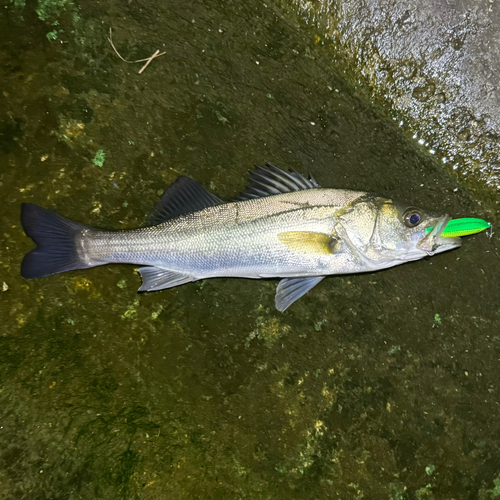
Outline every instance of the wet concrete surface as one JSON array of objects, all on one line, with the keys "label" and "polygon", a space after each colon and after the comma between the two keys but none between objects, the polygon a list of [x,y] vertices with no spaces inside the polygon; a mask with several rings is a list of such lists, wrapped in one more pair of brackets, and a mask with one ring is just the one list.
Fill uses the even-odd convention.
[{"label": "wet concrete surface", "polygon": [[[499,313],[500,267],[497,201],[478,184],[457,176],[415,143],[383,109],[373,106],[364,89],[352,87],[317,36],[317,30],[283,14],[281,6],[234,2],[132,2],[45,2],[8,4],[0,17],[0,155],[1,231],[0,264],[0,499],[239,499],[495,499],[500,497],[499,406]],[[222,199],[232,199],[246,185],[246,168],[263,161],[312,173],[322,186],[368,190],[462,217],[475,215],[493,222],[493,232],[465,238],[461,249],[378,273],[328,278],[282,315],[274,309],[275,280],[212,279],[157,293],[136,294],[141,281],[132,266],[109,266],[26,281],[18,274],[21,259],[33,246],[19,225],[20,203],[35,202],[73,219],[100,227],[119,229],[140,226],[164,189],[180,175],[192,176]],[[128,61],[148,57],[158,49],[168,51],[139,75],[142,64],[126,64],[117,57],[107,39],[111,27],[116,48]]]},{"label": "wet concrete surface", "polygon": [[303,0],[282,3],[286,10],[292,5],[318,32],[325,45],[334,45],[335,58],[349,67],[351,81],[371,88],[372,97],[381,101],[388,107],[395,118],[429,150],[435,152],[443,163],[465,180],[496,193],[500,188],[500,25],[500,3],[495,0],[442,0],[435,2],[399,2],[395,0],[329,1],[310,2]]}]

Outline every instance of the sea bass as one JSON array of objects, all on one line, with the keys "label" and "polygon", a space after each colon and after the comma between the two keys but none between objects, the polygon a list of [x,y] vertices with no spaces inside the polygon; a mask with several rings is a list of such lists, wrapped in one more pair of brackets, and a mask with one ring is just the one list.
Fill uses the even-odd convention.
[{"label": "sea bass", "polygon": [[285,172],[267,163],[267,168],[257,166],[250,174],[250,187],[234,202],[224,202],[190,178],[182,176],[167,189],[154,209],[148,227],[131,230],[111,231],[99,229],[69,220],[50,210],[28,203],[22,204],[21,220],[26,233],[38,246],[24,257],[20,273],[26,278],[36,278],[66,271],[93,267],[113,263],[126,263],[144,266],[138,269],[143,281],[139,291],[156,291],[212,277],[282,278],[278,285],[275,300],[277,309],[282,312],[327,276],[380,270],[456,248],[462,244],[459,237],[443,237],[443,231],[452,217],[429,212],[410,205],[361,191],[321,188],[313,178],[307,178],[296,171]]}]

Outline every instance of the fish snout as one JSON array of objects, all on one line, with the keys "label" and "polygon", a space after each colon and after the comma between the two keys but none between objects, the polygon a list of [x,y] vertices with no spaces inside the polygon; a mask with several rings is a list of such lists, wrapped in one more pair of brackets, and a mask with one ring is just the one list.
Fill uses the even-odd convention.
[{"label": "fish snout", "polygon": [[452,217],[448,215],[441,216],[437,222],[421,241],[417,244],[417,248],[425,252],[431,256],[438,253],[458,247],[461,245],[461,239],[458,237],[442,237],[443,232]]}]

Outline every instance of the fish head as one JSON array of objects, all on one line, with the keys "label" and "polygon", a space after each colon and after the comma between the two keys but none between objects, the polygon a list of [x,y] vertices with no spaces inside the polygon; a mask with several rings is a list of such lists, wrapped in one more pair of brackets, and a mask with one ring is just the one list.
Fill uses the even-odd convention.
[{"label": "fish head", "polygon": [[461,239],[457,237],[443,237],[442,233],[451,218],[449,215],[439,214],[419,208],[406,203],[366,194],[344,208],[339,218],[342,228],[349,243],[356,251],[372,264],[373,268],[389,267],[407,261],[411,261],[453,249],[461,246]]}]

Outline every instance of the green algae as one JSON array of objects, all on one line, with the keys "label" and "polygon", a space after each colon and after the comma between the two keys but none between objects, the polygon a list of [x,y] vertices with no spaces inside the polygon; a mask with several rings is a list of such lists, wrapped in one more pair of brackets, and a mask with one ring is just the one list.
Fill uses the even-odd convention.
[{"label": "green algae", "polygon": [[442,325],[442,321],[441,317],[437,312],[434,316],[433,328],[438,327]]},{"label": "green algae", "polygon": [[481,488],[478,495],[478,499],[481,500],[492,500],[500,498],[500,477],[498,477],[493,480],[493,487],[491,488]]},{"label": "green algae", "polygon": [[400,483],[394,482],[395,483],[390,483],[389,488],[389,500],[404,500],[406,497],[406,487]]},{"label": "green algae", "polygon": [[47,39],[50,41],[54,41],[58,39],[59,35],[62,31],[63,30],[52,30],[46,34]]},{"label": "green algae", "polygon": [[37,0],[36,12],[40,20],[45,21],[52,18],[56,18],[62,14],[65,11],[74,9],[74,5],[72,0]]},{"label": "green algae", "polygon": [[93,159],[92,158],[92,163],[97,166],[102,168],[104,164],[106,157],[106,155],[104,151],[102,150],[98,150],[95,155]]},{"label": "green algae", "polygon": [[436,467],[433,465],[428,465],[430,466],[426,466],[425,471],[428,476],[431,476],[435,471]]},{"label": "green algae", "polygon": [[491,500],[500,498],[500,478],[495,478],[493,482],[494,484],[493,488],[489,489],[490,490],[481,489],[479,495],[480,500],[493,499]]},{"label": "green algae", "polygon": [[417,500],[433,500],[435,497],[432,491],[431,492],[432,486],[431,484],[427,484],[426,486],[418,489],[415,493]]}]

